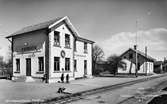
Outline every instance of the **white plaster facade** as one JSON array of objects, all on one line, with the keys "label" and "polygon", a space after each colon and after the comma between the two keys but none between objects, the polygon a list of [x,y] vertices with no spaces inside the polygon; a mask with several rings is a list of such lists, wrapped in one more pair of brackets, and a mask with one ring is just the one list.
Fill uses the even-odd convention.
[{"label": "white plaster facade", "polygon": [[[127,73],[127,74],[131,73],[134,74],[136,69],[136,50],[135,50],[131,48],[130,49],[124,52],[120,57],[122,58],[122,62],[124,62],[124,68],[119,67],[118,69],[118,73],[123,73],[123,74]],[[154,64],[153,64],[155,59],[154,59],[151,57],[140,51],[137,51],[138,55],[137,53],[138,60],[138,64],[137,68],[138,66],[137,70],[138,69],[137,73],[142,74],[153,74],[154,72],[153,73],[154,68]]]},{"label": "white plaster facade", "polygon": [[[139,74],[153,74],[154,73],[153,70],[153,63],[151,62],[144,62],[141,66],[140,64],[140,69],[138,71]],[[130,66],[131,68],[131,74],[132,72],[134,75],[136,67],[137,66],[133,63],[132,62],[132,67],[131,65],[131,61],[130,61],[126,59],[121,60],[126,63],[126,67],[124,68],[120,68],[119,66],[118,71],[118,73],[125,73],[123,74],[128,73],[130,72]]]},{"label": "white plaster facade", "polygon": [[[45,75],[43,74],[48,74],[48,83],[60,81],[61,76],[63,72],[65,77],[68,73],[71,81],[72,80],[76,78],[85,77],[91,77],[92,75],[92,47],[94,42],[87,39],[81,38],[78,34],[78,33],[68,18],[69,17],[63,17],[49,24],[45,23],[41,26],[35,27],[37,29],[33,30],[33,26],[29,28],[24,29],[11,35],[6,38],[8,38],[12,40],[13,58],[13,76],[16,77],[22,76],[34,78],[41,78]],[[54,70],[54,57],[59,57],[59,70],[57,71]],[[54,37],[54,31],[59,32],[59,46],[57,46],[53,43],[55,42]],[[69,58],[70,60],[70,70],[66,71],[61,69],[65,69],[65,58]],[[70,46],[71,47],[67,48],[66,49],[65,42],[65,34],[69,34]],[[43,57],[43,71],[39,71],[39,57]],[[27,58],[31,60],[30,62],[31,64],[31,68],[27,68],[27,64],[28,64]],[[87,45],[87,51],[85,54],[84,49],[84,43],[88,44]],[[76,66],[76,70],[74,70],[74,60],[76,60],[77,61]],[[84,60],[86,60],[86,68],[84,68]],[[21,67],[19,71],[18,71],[17,66]],[[27,75],[27,69],[31,71],[30,72],[28,71],[29,75]],[[76,43],[76,50],[74,50],[74,46]],[[61,55],[62,51],[65,53],[63,56]],[[20,60],[19,65],[18,64],[17,59],[19,59]]]}]

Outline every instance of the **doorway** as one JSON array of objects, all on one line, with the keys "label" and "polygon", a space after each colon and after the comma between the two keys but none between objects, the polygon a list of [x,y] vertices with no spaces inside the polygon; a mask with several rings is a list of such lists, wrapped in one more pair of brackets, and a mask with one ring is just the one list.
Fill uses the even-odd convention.
[{"label": "doorway", "polygon": [[31,58],[26,58],[26,76],[31,76]]}]

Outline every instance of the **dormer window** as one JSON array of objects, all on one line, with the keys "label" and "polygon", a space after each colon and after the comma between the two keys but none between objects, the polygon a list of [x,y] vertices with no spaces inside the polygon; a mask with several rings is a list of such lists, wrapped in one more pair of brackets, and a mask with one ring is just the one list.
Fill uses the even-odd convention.
[{"label": "dormer window", "polygon": [[54,32],[54,45],[59,46],[60,46],[60,37],[59,32],[55,31]]},{"label": "dormer window", "polygon": [[88,43],[84,42],[84,53],[87,53],[87,44]]},{"label": "dormer window", "polygon": [[69,34],[65,34],[65,46],[66,48],[70,48],[70,35]]}]

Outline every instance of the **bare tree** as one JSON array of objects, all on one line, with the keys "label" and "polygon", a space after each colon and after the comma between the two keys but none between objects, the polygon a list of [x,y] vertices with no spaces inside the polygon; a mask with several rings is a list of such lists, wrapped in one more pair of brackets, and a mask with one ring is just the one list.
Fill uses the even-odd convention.
[{"label": "bare tree", "polygon": [[104,54],[103,49],[102,51],[102,47],[101,49],[98,45],[94,45],[93,50],[93,58],[92,63],[93,61],[92,65],[93,63],[92,67],[93,65],[93,74],[95,70],[96,69],[96,65],[97,61],[101,60],[103,58]]},{"label": "bare tree", "polygon": [[109,68],[108,66],[108,70],[109,72],[114,74],[114,77],[116,75],[118,71],[118,67],[119,67],[123,68],[123,64],[125,64],[122,60],[122,58],[116,55],[112,55],[107,58]]}]

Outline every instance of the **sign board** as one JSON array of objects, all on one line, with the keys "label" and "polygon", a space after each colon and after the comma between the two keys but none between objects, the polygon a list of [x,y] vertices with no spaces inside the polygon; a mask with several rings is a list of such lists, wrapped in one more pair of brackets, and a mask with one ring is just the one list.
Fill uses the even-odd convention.
[{"label": "sign board", "polygon": [[35,46],[28,46],[30,47],[25,47],[21,48],[22,52],[30,51],[37,50],[37,47]]}]

